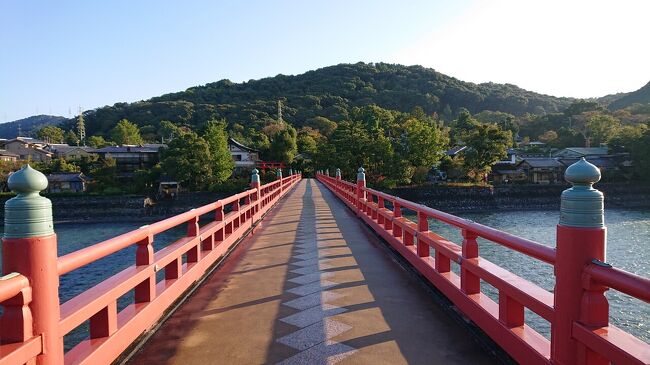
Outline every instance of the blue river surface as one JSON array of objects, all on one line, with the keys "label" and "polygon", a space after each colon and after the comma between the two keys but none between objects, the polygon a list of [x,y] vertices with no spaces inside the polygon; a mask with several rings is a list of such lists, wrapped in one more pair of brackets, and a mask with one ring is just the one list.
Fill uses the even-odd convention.
[{"label": "blue river surface", "polygon": [[[650,211],[610,209],[605,212],[608,232],[607,262],[617,267],[645,277],[650,277]],[[487,213],[463,213],[462,217],[553,247],[555,243],[555,231],[559,216],[558,211],[506,211]],[[64,302],[135,262],[135,247],[130,247],[61,277],[60,284],[60,300]],[[552,267],[523,255],[490,242],[479,239],[480,256],[550,291],[553,289],[554,277]],[[55,228],[58,236],[58,250],[59,256],[81,249],[90,245],[140,227],[144,223],[111,223],[57,224]],[[611,322],[645,341],[650,343],[650,305],[610,289],[606,294],[610,301],[610,312]],[[185,226],[180,226],[155,237],[154,247],[157,251],[185,234]],[[458,244],[462,241],[459,229],[431,220],[430,229]],[[527,309],[525,322],[549,339],[550,333],[548,322]],[[87,336],[87,322],[65,337],[66,350]],[[482,290],[494,300],[498,300],[496,289],[482,282]],[[118,301],[118,308],[122,308],[132,301],[133,292],[129,292]],[[458,271],[457,265],[453,264],[453,271]]]}]

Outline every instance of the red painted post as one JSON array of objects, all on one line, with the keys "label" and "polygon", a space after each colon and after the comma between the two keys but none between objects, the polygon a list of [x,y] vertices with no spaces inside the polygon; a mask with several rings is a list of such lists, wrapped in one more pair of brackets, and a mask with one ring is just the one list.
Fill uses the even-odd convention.
[{"label": "red painted post", "polygon": [[[154,261],[153,235],[148,235],[146,238],[137,243],[136,256],[136,266],[150,266]],[[151,302],[155,298],[156,292],[156,279],[155,274],[144,281],[135,287],[135,303]]]},{"label": "red painted post", "polygon": [[[10,176],[8,182],[9,188],[18,195],[5,203],[5,229],[2,247],[3,271],[8,272],[17,272],[27,277],[31,285],[32,299],[30,307],[33,320],[33,334],[43,336],[43,353],[36,358],[38,365],[62,365],[64,361],[63,352],[63,340],[59,333],[60,306],[58,289],[59,279],[57,268],[57,240],[53,228],[51,202],[38,194],[47,187],[47,177],[27,165]],[[22,329],[3,328],[3,332]]]},{"label": "red painted post", "polygon": [[254,194],[253,199],[254,208],[253,206],[253,217],[254,222],[257,218],[257,212],[259,211],[260,207],[260,179],[257,169],[253,169],[251,173],[251,180],[250,187],[257,190]]},{"label": "red painted post", "polygon": [[[463,229],[462,232],[463,239],[462,246],[462,255],[463,261],[469,259],[478,258],[479,250],[477,242],[477,235],[473,232]],[[471,272],[461,263],[461,290],[466,294],[476,294],[480,292],[480,278]]]},{"label": "red painted post", "polygon": [[512,328],[517,327],[524,325],[524,306],[509,296],[504,291],[499,291],[499,321],[506,325],[508,328]]},{"label": "red painted post", "polygon": [[22,280],[25,287],[15,296],[3,302],[4,312],[0,319],[0,328],[9,329],[4,331],[0,331],[0,345],[23,342],[28,340],[33,337],[33,324],[31,312],[29,306],[32,300],[32,292],[28,280],[24,277],[18,275],[18,273],[12,273],[7,275],[0,277],[0,283],[10,280]]},{"label": "red painted post", "polygon": [[[418,234],[424,233],[429,231],[428,218],[424,212],[418,211]],[[419,257],[426,257],[430,256],[430,249],[429,245],[423,242],[418,238],[417,243],[417,252]]]},{"label": "red painted post", "polygon": [[[222,206],[220,202],[220,206],[216,208],[215,213],[215,221],[218,221],[223,222],[224,220],[223,204]],[[217,244],[225,240],[225,228],[223,227],[216,232],[215,233],[215,240]]]},{"label": "red painted post", "polygon": [[[398,218],[402,217],[401,208],[399,202],[395,201],[393,204],[393,219],[398,219]],[[402,238],[402,227],[398,224],[395,222],[393,222],[393,233],[394,237],[401,238]]]},{"label": "red painted post", "polygon": [[385,219],[383,215],[379,213],[379,212],[385,208],[384,198],[382,196],[378,196],[378,201],[377,206],[378,212],[377,217],[377,221],[380,226],[385,224],[384,223]]},{"label": "red painted post", "polygon": [[357,178],[356,193],[357,205],[356,203],[357,209],[357,215],[361,215],[361,213],[365,211],[365,205],[366,193],[364,189],[366,187],[365,170],[362,166],[358,170]]},{"label": "red painted post", "polygon": [[591,294],[585,292],[583,282],[583,270],[594,259],[604,261],[606,248],[606,230],[603,217],[603,194],[591,187],[594,183],[600,180],[600,170],[583,159],[567,168],[564,178],[574,186],[562,192],[560,221],[557,227],[557,249],[555,268],[556,283],[554,294],[555,320],[553,321],[551,343],[551,360],[554,364],[567,365],[585,363],[588,358],[590,365],[605,365],[607,361],[599,357],[585,355],[588,351],[572,337],[573,323],[579,321],[586,325],[607,326],[606,304],[601,294],[596,295],[596,306],[583,305],[583,300],[589,301],[593,298]]},{"label": "red painted post", "polygon": [[[199,221],[199,217],[197,215],[188,221],[187,232],[187,237],[195,237],[199,235],[200,231]],[[200,259],[200,251],[201,243],[199,242],[193,247],[188,250],[187,255],[187,262],[190,263],[198,262]]]},{"label": "red painted post", "polygon": [[233,221],[232,222],[233,226],[232,231],[236,230],[240,225],[240,218],[241,218],[239,214],[240,206],[240,199],[238,198],[231,204],[232,212],[236,212],[237,214]]}]

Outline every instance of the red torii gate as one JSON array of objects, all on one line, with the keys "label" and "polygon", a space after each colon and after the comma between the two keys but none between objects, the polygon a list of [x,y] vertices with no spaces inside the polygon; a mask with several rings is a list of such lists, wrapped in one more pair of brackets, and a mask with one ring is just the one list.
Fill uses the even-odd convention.
[{"label": "red torii gate", "polygon": [[256,165],[258,169],[264,170],[269,169],[282,169],[286,168],[286,165],[282,162],[258,161]]}]

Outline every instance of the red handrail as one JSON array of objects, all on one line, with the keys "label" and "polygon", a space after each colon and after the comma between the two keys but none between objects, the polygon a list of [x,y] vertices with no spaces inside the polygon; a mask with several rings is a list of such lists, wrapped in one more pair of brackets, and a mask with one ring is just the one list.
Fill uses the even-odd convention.
[{"label": "red handrail", "polygon": [[[30,363],[38,356],[40,362],[56,365],[69,364],[110,364],[145,331],[152,327],[169,307],[191,287],[229,250],[301,179],[301,175],[291,175],[267,184],[251,183],[253,188],[164,220],[137,229],[58,258],[50,271],[61,276],[133,245],[137,246],[134,264],[62,304],[58,304],[58,296],[51,298],[52,304],[39,321],[48,321],[55,318],[54,327],[34,326],[34,328],[53,328],[52,333],[26,333],[18,338],[13,331],[18,328],[32,328],[29,313],[32,289],[26,276],[20,275],[0,280],[0,302],[5,308],[2,320],[12,331],[0,330],[0,338],[4,344],[0,348],[0,365]],[[63,355],[62,336],[89,320],[89,337]],[[183,224],[187,224],[187,234],[163,249],[154,251],[153,242],[156,235]],[[117,312],[117,300],[134,289],[134,302]],[[58,338],[50,342],[47,360],[43,360],[44,338]],[[207,222],[201,222],[201,215],[215,213]],[[164,280],[157,282],[156,273],[164,270]],[[51,241],[56,239],[54,235],[46,237]],[[230,212],[224,212],[230,206]]]},{"label": "red handrail", "polygon": [[[618,364],[650,364],[650,345],[608,323],[608,307],[604,291],[611,288],[647,302],[650,300],[650,280],[598,262],[584,266],[572,267],[561,266],[564,272],[577,273],[578,286],[582,275],[583,292],[565,294],[560,302],[556,295],[480,257],[476,238],[481,237],[551,265],[557,270],[559,266],[580,262],[579,256],[569,258],[559,257],[556,249],[372,189],[366,187],[363,179],[355,184],[317,173],[317,179],[325,185],[447,297],[518,362],[529,364],[563,363],[558,358],[573,348],[578,352],[568,355],[580,364],[604,364],[612,361]],[[589,230],[558,226],[558,235],[581,239],[598,250],[599,245],[604,246],[604,229]],[[449,241],[428,229],[429,217],[458,228],[463,232],[463,241],[460,245]],[[551,342],[526,325],[524,319],[524,308],[530,309],[548,321],[553,329]],[[579,346],[551,348],[557,332],[556,327],[568,331],[560,337],[576,340]],[[499,294],[498,304],[481,292],[480,284],[481,279],[495,287]],[[402,216],[401,208],[414,211],[418,221],[410,221]],[[460,274],[452,272],[449,265],[452,261],[459,264]],[[577,308],[581,313],[568,313],[565,304]],[[562,283],[576,278],[556,277],[556,283]],[[574,318],[573,322],[559,322],[560,313],[563,319]],[[388,202],[393,203],[392,211],[384,205]],[[557,327],[561,324],[569,323],[569,328]],[[431,257],[431,247],[435,252],[435,257]]]}]

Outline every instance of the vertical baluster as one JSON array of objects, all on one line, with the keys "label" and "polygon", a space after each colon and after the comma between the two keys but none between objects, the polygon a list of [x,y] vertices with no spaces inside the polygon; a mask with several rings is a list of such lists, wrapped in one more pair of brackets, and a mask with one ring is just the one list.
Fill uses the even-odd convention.
[{"label": "vertical baluster", "polygon": [[240,217],[241,219],[240,208],[240,200],[238,197],[232,204],[232,211],[235,212],[235,216],[233,222],[233,231],[240,227],[240,223],[241,225]]},{"label": "vertical baluster", "polygon": [[509,328],[519,327],[524,325],[524,306],[508,295],[507,293],[500,290],[499,293],[499,321],[500,321]]},{"label": "vertical baluster", "polygon": [[[376,194],[372,194],[374,195],[371,195],[371,198],[370,202],[374,204],[370,205],[369,206],[371,217],[371,219],[376,220],[378,219],[378,197]],[[375,199],[377,199],[377,203],[375,205]]]},{"label": "vertical baluster", "polygon": [[[600,327],[607,327],[609,324],[609,303],[604,293],[609,289],[592,281],[588,275],[584,275],[582,280],[584,291],[582,297],[580,315],[579,319],[580,323],[593,328]],[[609,364],[608,360],[599,354],[585,346],[580,344],[578,348],[578,352],[577,356],[579,364]]]},{"label": "vertical baluster", "polygon": [[0,344],[7,344],[23,342],[33,337],[33,324],[31,311],[29,305],[32,300],[32,291],[27,278],[18,276],[14,273],[0,277],[0,284],[9,280],[22,281],[27,287],[23,288],[17,295],[1,303],[4,309],[4,313],[0,318],[0,326],[3,330],[0,333]]},{"label": "vertical baluster", "polygon": [[463,259],[461,262],[461,290],[466,294],[476,294],[480,292],[480,278],[468,270],[466,268],[464,264],[465,260],[477,258],[479,253],[478,243],[476,242],[477,236],[474,232],[464,229],[462,231],[463,240],[462,245],[462,255]]},{"label": "vertical baluster", "polygon": [[[194,237],[198,236],[200,232],[199,222],[199,218],[200,217],[196,216],[188,221],[187,232],[187,237]],[[200,238],[199,241],[192,247],[188,250],[187,255],[187,263],[193,263],[200,261],[200,248],[201,242]]]},{"label": "vertical baluster", "polygon": [[[154,249],[153,244],[154,240],[153,235],[149,235],[144,239],[138,242],[137,241],[136,256],[136,266],[148,266],[153,264],[154,260]],[[156,276],[154,272],[150,277],[135,287],[134,303],[150,302],[155,298],[156,292]]]},{"label": "vertical baluster", "polygon": [[384,216],[379,212],[383,210],[384,206],[384,199],[382,196],[378,196],[377,211],[378,209],[377,220],[377,221],[380,226],[384,224],[385,219]]},{"label": "vertical baluster", "polygon": [[[418,214],[418,234],[423,234],[429,230],[428,222],[428,218],[426,214],[422,211],[418,211],[417,216]],[[430,249],[429,245],[421,241],[418,237],[417,244],[417,252],[419,257],[426,257],[430,256]]]},{"label": "vertical baluster", "polygon": [[[215,221],[223,222],[224,220],[224,216],[223,205],[220,203],[215,212]],[[215,240],[217,244],[223,241],[224,241],[225,237],[225,227],[222,226],[222,227],[215,232]]]},{"label": "vertical baluster", "polygon": [[[393,219],[396,220],[402,217],[400,202],[394,201],[393,206]],[[393,224],[393,233],[394,237],[401,238],[403,234],[403,230],[401,226],[400,226],[398,222],[394,221]]]}]

